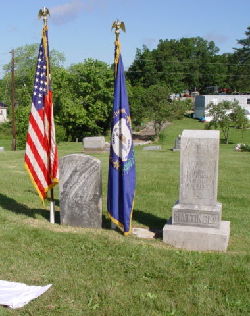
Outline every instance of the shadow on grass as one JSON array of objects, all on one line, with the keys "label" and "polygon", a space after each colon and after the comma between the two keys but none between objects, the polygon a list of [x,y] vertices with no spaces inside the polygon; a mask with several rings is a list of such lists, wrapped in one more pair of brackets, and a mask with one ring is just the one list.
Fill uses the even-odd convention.
[{"label": "shadow on grass", "polygon": [[111,227],[111,221],[106,215],[102,214],[102,228],[106,229],[110,229]]},{"label": "shadow on grass", "polygon": [[234,144],[235,142],[229,140],[227,143],[226,139],[221,138],[220,140],[220,144],[228,144],[226,145],[230,144]]},{"label": "shadow on grass", "polygon": [[[0,193],[0,206],[5,209],[8,210],[17,214],[23,214],[30,217],[35,218],[39,215],[43,217],[49,221],[50,219],[50,213],[47,209],[43,208],[39,209],[32,209],[27,207],[26,205],[19,203],[15,200],[5,195]],[[60,223],[60,214],[59,212],[55,212],[55,221],[56,223]],[[55,204],[59,206],[59,201],[55,199]]]},{"label": "shadow on grass", "polygon": [[133,212],[133,220],[137,221],[137,222],[146,226],[150,229],[149,230],[156,233],[156,238],[161,238],[162,236],[162,230],[165,224],[166,224],[166,220],[165,218],[161,218],[152,214],[136,209]]}]

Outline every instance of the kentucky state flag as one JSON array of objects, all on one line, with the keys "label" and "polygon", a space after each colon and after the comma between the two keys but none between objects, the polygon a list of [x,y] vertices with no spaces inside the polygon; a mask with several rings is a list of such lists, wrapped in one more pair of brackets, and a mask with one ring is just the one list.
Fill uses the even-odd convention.
[{"label": "kentucky state flag", "polygon": [[131,121],[126,88],[123,64],[121,54],[119,58],[115,81],[114,95],[113,114],[111,125],[111,141],[109,165],[108,190],[107,201],[107,208],[112,222],[120,227],[127,236],[131,231],[131,224],[133,204],[135,192],[135,163],[132,136]]}]

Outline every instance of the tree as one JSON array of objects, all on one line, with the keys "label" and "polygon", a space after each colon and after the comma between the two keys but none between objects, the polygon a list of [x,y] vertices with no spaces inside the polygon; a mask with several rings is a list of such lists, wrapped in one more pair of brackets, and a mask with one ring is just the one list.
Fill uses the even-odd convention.
[{"label": "tree", "polygon": [[152,85],[147,89],[144,97],[145,115],[147,115],[148,119],[153,121],[155,132],[156,138],[158,138],[163,125],[167,120],[170,121],[173,119],[173,110],[172,105],[168,98],[170,93],[168,88],[164,86],[160,85]]},{"label": "tree", "polygon": [[[207,41],[200,37],[195,37],[191,38],[182,38],[179,40],[172,39],[160,40],[156,49],[151,51],[144,45],[142,50],[138,49],[133,63],[129,68],[127,75],[133,85],[141,85],[146,88],[154,84],[158,84],[167,85],[171,91],[177,93],[187,89],[204,91],[205,87],[218,84],[224,86],[224,81],[228,79],[226,75],[228,70],[227,66],[223,65],[221,60],[218,54],[219,50],[215,45],[213,41]],[[224,62],[226,57],[224,56]]]},{"label": "tree", "polygon": [[153,57],[151,52],[144,44],[142,49],[137,48],[136,53],[135,59],[133,63],[129,68],[127,73],[127,77],[130,81],[133,86],[138,85],[136,86],[141,86],[145,88],[149,87],[149,86],[157,83],[158,79],[156,69],[156,62]]},{"label": "tree", "polygon": [[89,59],[88,60],[71,66],[68,71],[61,69],[57,69],[54,81],[55,86],[58,91],[55,95],[55,105],[57,121],[65,128],[68,139],[81,138],[84,136],[96,135],[105,133],[109,127],[112,108],[113,94],[113,73],[111,69],[106,63],[97,60]]},{"label": "tree", "polygon": [[235,103],[232,114],[231,115],[234,122],[236,128],[241,129],[242,135],[242,141],[243,139],[243,135],[248,126],[248,120],[246,116],[246,110],[243,108],[237,103]]},{"label": "tree", "polygon": [[183,118],[185,114],[186,113],[191,110],[192,110],[193,106],[193,104],[191,98],[184,100],[173,100],[171,105],[173,113],[173,119],[175,119],[179,120]]},{"label": "tree", "polygon": [[17,130],[16,128],[17,136],[17,148],[20,149],[25,149],[27,131],[28,129],[28,123],[30,110],[30,106],[21,106],[23,107],[18,107],[16,111],[16,124]]},{"label": "tree", "polygon": [[[22,46],[15,49],[15,75],[16,95],[16,99],[19,106],[27,106],[31,103],[31,99],[33,91],[34,77],[36,64],[37,62],[38,50],[39,44],[31,44],[29,45]],[[53,68],[61,66],[65,60],[64,56],[62,53],[55,50],[51,50],[50,56],[51,71],[53,75]],[[3,66],[4,72],[5,70],[5,75],[3,79],[6,84],[4,87],[10,89],[10,80],[11,62]],[[7,97],[4,101],[8,104],[10,104],[10,93],[6,93]]]},{"label": "tree", "polygon": [[234,73],[233,79],[233,83],[236,90],[243,92],[250,92],[250,26],[248,26],[246,31],[245,33],[246,37],[237,41],[240,46],[241,44],[241,48],[234,48],[235,51],[233,55],[233,61],[232,61],[235,65],[233,75]]},{"label": "tree", "polygon": [[233,102],[227,101],[223,101],[216,104],[212,103],[212,102],[208,104],[207,108],[208,110],[208,115],[212,117],[212,119],[208,124],[208,128],[214,127],[216,128],[220,128],[223,134],[225,141],[227,145],[229,141],[229,137],[230,127],[245,128],[246,128],[247,121],[244,110],[239,106],[238,101]]},{"label": "tree", "polygon": [[145,108],[144,104],[146,89],[139,85],[135,85],[137,86],[133,86],[128,89],[130,108],[132,121],[134,127],[136,126],[140,126],[143,121],[145,117]]}]

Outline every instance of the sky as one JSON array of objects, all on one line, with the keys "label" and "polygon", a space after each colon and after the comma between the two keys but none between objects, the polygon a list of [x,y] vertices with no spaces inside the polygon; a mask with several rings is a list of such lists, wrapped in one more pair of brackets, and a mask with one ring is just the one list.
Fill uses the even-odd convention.
[{"label": "sky", "polygon": [[136,49],[146,45],[150,50],[156,47],[160,39],[179,39],[183,37],[191,37],[200,36],[207,40],[213,40],[221,53],[232,52],[234,47],[238,47],[237,40],[245,37],[245,32],[250,24],[250,0],[111,0],[11,0],[7,1],[1,0],[1,21],[0,32],[1,36],[0,57],[0,77],[2,73],[2,66],[10,61],[10,50],[28,44],[39,43],[41,38],[42,21],[38,19],[38,11],[45,6],[49,8],[51,15],[48,22],[49,28],[49,37],[50,49],[55,49],[63,53],[66,59],[65,67],[75,63],[81,62],[88,58],[94,58],[111,64],[113,60],[114,42],[114,33],[111,29],[112,22],[118,19],[125,22],[126,28],[126,33],[121,33],[120,38],[125,69],[129,68],[135,57]]}]

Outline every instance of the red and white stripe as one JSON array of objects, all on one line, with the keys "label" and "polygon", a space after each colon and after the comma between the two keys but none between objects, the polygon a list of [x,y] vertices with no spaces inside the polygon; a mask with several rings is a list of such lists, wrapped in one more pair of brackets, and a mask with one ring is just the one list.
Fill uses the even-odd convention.
[{"label": "red and white stripe", "polygon": [[47,198],[47,194],[48,190],[58,183],[59,176],[58,171],[58,155],[55,137],[55,130],[53,114],[52,92],[48,91],[44,98],[44,106],[39,110],[37,110],[33,103],[32,105],[29,122],[27,137],[25,157],[25,165],[31,177],[33,183],[39,195],[43,200]]}]

